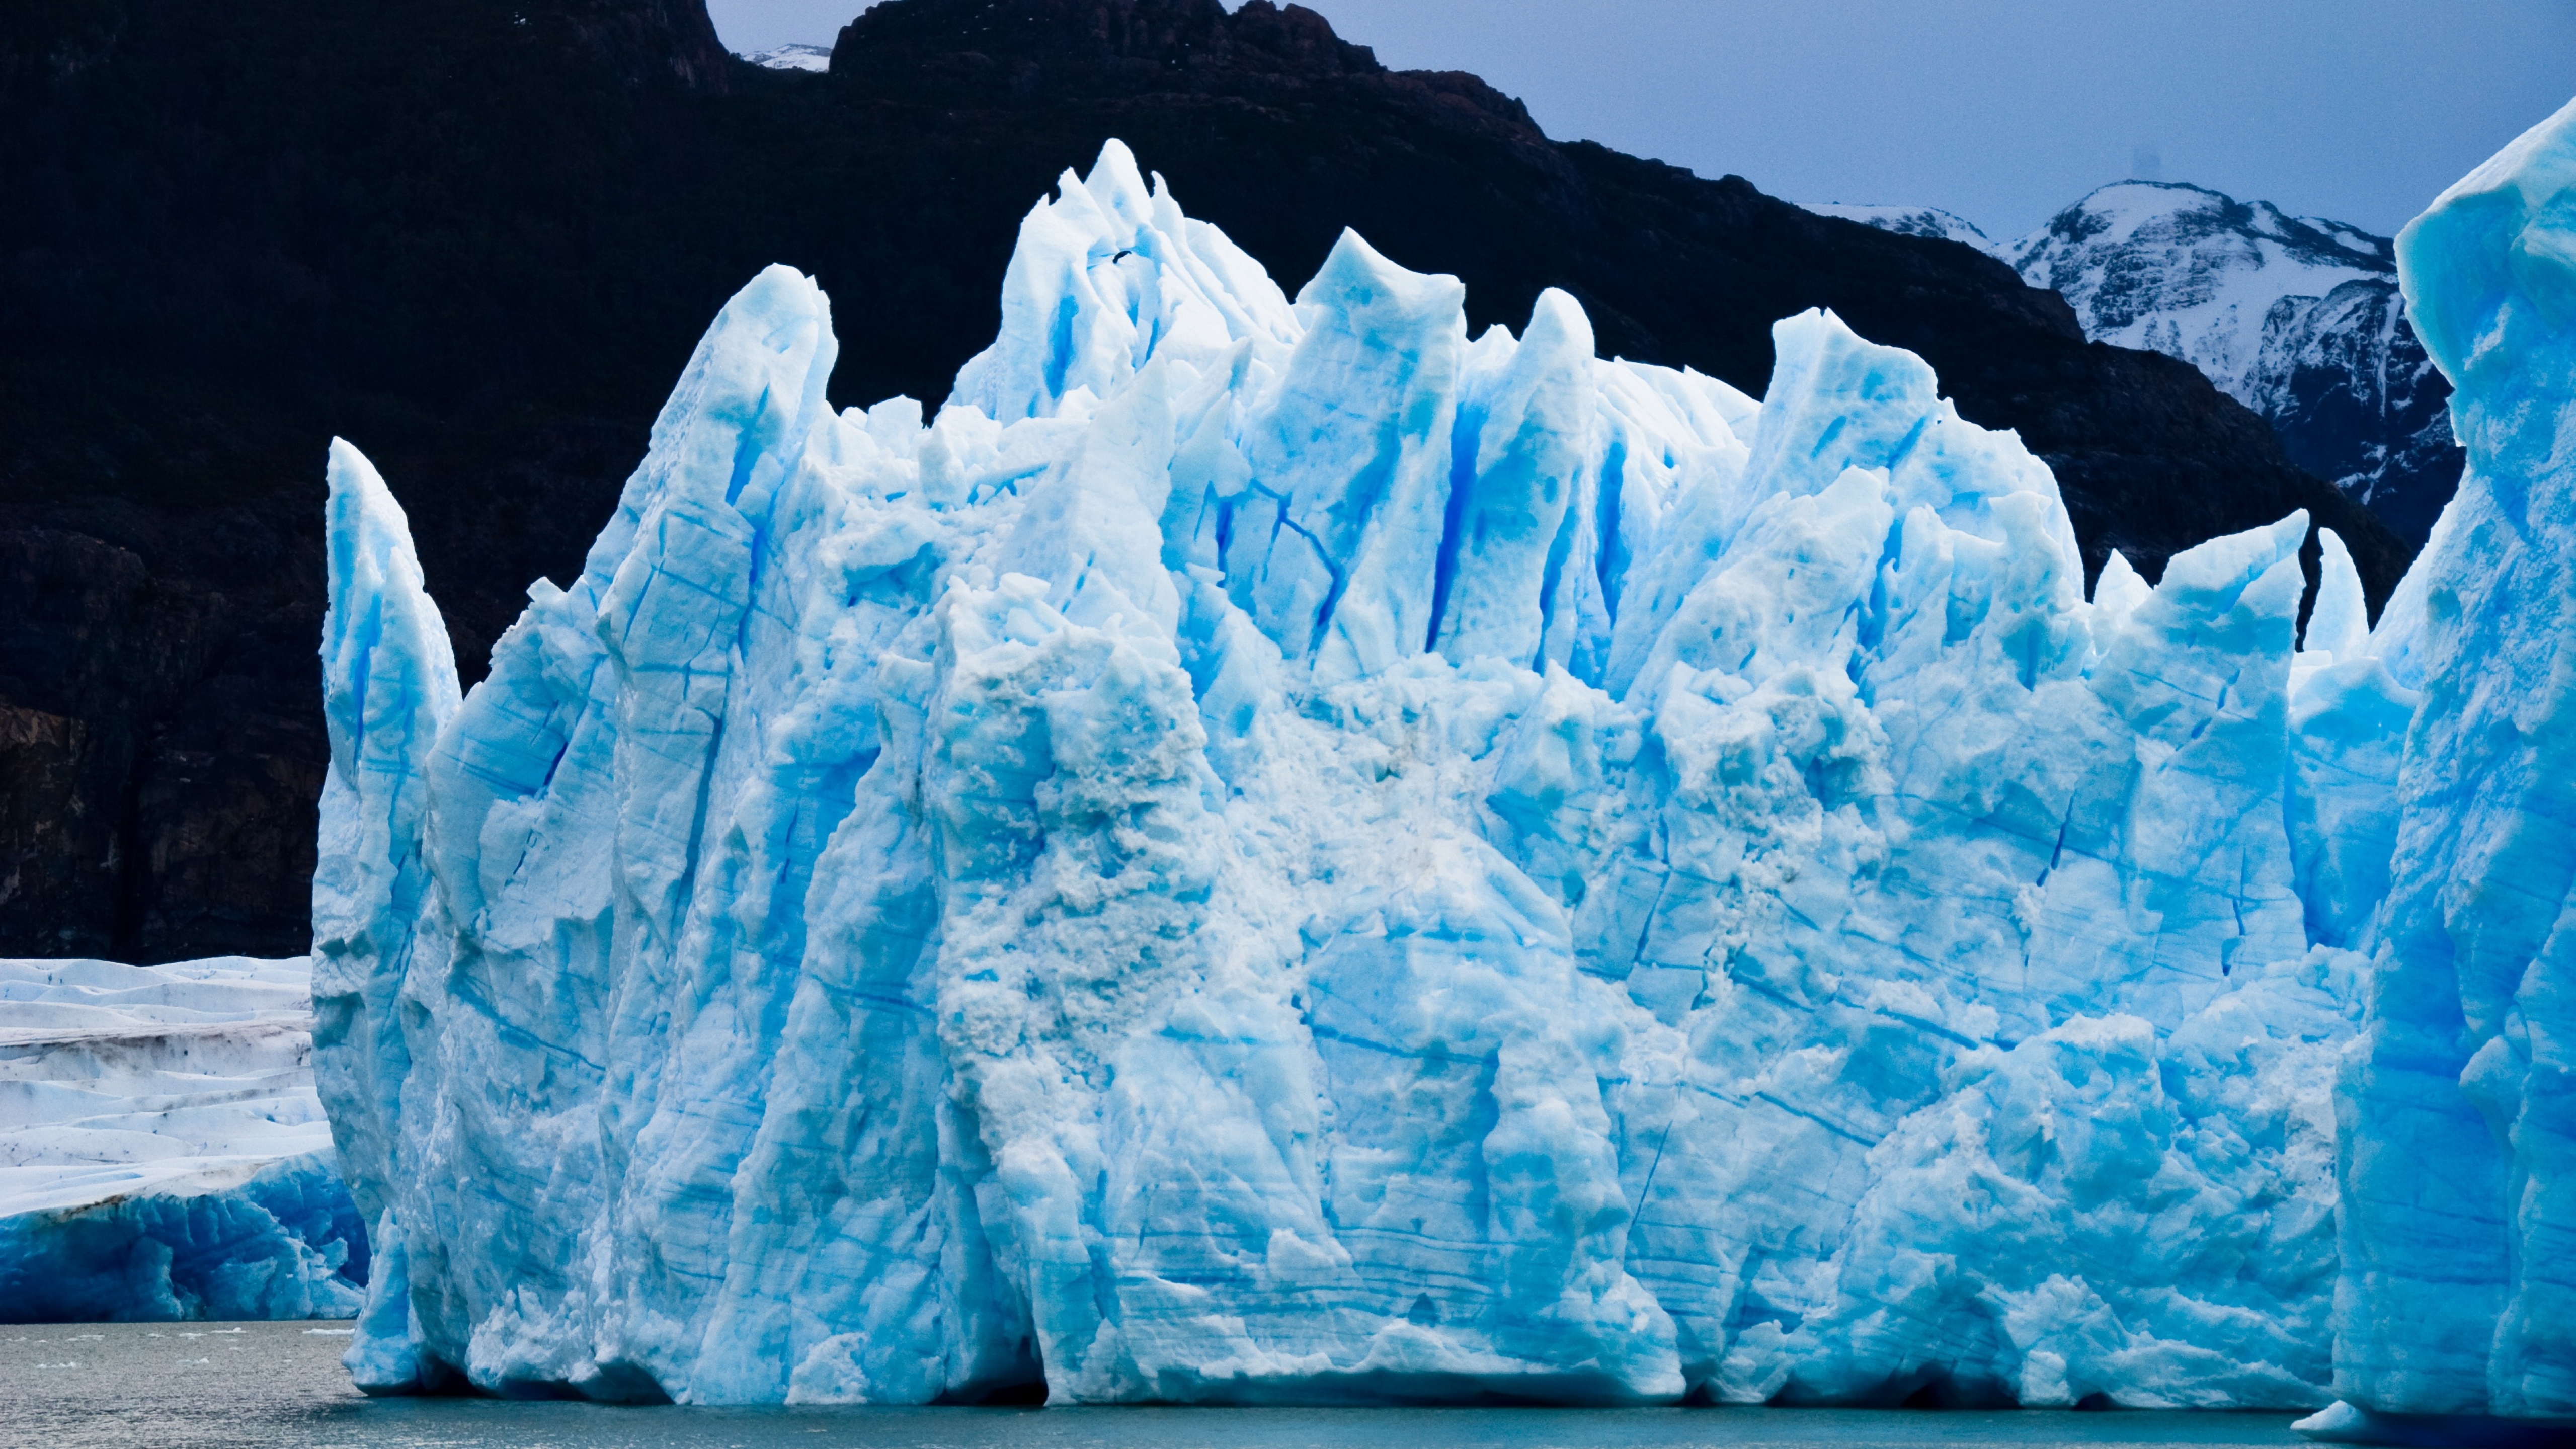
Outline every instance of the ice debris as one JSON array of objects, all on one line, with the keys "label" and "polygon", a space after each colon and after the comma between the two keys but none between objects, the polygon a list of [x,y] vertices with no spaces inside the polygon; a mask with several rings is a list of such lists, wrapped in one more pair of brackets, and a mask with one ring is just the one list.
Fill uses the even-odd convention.
[{"label": "ice debris", "polygon": [[2014,438],[1963,422],[1924,363],[1815,311],[1781,321],[1761,402],[1698,374],[1599,358],[1575,300],[1543,293],[1525,330],[1468,336],[1457,281],[1405,271],[1347,232],[1295,301],[1113,144],[1023,222],[996,338],[933,417],[904,397],[835,415],[823,398],[837,343],[818,287],[772,267],[729,302],[697,349],[580,578],[544,582],[464,699],[393,501],[353,449],[334,445],[326,867],[315,888],[323,1084],[380,1262],[349,1363],[374,1392],[438,1384],[712,1403],[963,1401],[1043,1384],[1051,1400],[1901,1401],[1917,1393],[2050,1404],[2321,1406],[2336,1372],[2336,1064],[2360,1025],[2380,897],[2421,850],[2397,777],[2428,674],[2423,604],[2370,631],[2349,560],[2329,536],[2316,618],[2298,649],[2303,516],[2188,551],[2151,587],[2115,557],[2091,593],[2054,479]]},{"label": "ice debris", "polygon": [[306,962],[229,957],[144,968],[93,960],[0,960],[0,1322],[350,1317],[360,1306],[369,1245],[338,1171],[330,1128],[314,1091]]}]

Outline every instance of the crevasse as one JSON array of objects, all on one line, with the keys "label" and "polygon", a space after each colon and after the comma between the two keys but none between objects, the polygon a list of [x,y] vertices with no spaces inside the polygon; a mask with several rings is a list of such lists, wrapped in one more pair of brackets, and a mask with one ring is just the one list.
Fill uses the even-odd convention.
[{"label": "crevasse", "polygon": [[2116,557],[2091,596],[2052,475],[2014,439],[1961,421],[1923,362],[1813,312],[1781,321],[1761,402],[1698,374],[1599,358],[1575,300],[1543,293],[1525,330],[1468,337],[1456,280],[1404,271],[1348,232],[1295,300],[1112,144],[1023,221],[996,338],[930,421],[910,398],[834,415],[823,395],[837,343],[816,285],[773,267],[729,302],[697,349],[580,578],[544,582],[463,700],[397,506],[354,449],[335,444],[326,675],[334,753],[316,910],[319,1075],[376,1259],[351,1365],[361,1384],[733,1403],[963,1401],[1043,1384],[1051,1401],[1451,1399],[1895,1401],[1921,1390],[2034,1404],[2318,1405],[2366,1358],[2349,1195],[2376,1129],[2351,1104],[2388,1042],[2395,904],[2428,892],[2427,714],[2486,634],[2557,626],[2510,610],[2464,624],[2418,581],[2375,631],[2332,534],[2314,618],[2297,648],[2302,516],[2179,555],[2152,589]]}]

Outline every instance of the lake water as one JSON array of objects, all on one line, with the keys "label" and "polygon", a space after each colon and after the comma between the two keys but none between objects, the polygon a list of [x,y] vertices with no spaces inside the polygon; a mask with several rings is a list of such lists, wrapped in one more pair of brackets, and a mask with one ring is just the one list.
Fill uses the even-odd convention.
[{"label": "lake water", "polygon": [[242,1445],[362,1449],[628,1449],[826,1449],[1202,1449],[1683,1449],[1687,1446],[1936,1446],[1941,1449],[2030,1446],[2298,1445],[2289,1414],[1765,1409],[797,1409],[741,1410],[453,1399],[368,1400],[354,1392],[337,1361],[349,1342],[345,1327],[330,1323],[0,1326],[0,1441],[13,1446],[113,1446],[117,1449]]}]

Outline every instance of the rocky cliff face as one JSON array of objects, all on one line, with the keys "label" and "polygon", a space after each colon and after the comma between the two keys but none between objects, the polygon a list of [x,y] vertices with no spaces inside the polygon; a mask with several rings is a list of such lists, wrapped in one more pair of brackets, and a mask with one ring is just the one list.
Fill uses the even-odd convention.
[{"label": "rocky cliff face", "polygon": [[[278,705],[311,692],[307,612],[274,584],[320,562],[283,537],[251,535],[182,571],[167,562],[198,550],[123,534],[158,558],[71,528],[0,528],[0,861],[1,955],[187,952],[191,944],[292,941],[316,853],[308,818],[322,779],[318,724]],[[219,568],[239,571],[240,586],[226,590]]]},{"label": "rocky cliff face", "polygon": [[845,30],[827,76],[776,72],[721,57],[697,0],[409,0],[358,8],[305,0],[88,0],[0,21],[0,347],[0,950],[142,959],[304,950],[313,802],[325,759],[317,696],[322,442],[337,433],[365,445],[401,496],[470,683],[534,577],[572,578],[704,318],[766,262],[796,264],[830,288],[845,341],[834,396],[942,398],[972,339],[987,336],[1015,222],[1058,173],[1119,135],[1279,278],[1303,280],[1348,225],[1405,265],[1465,280],[1471,324],[1520,323],[1547,285],[1579,298],[1606,354],[1699,369],[1758,395],[1771,369],[1770,323],[1814,305],[1932,362],[1969,420],[2014,429],[2057,472],[2089,569],[2119,548],[2151,578],[2176,549],[2306,508],[2349,540],[2374,599],[2395,582],[2408,547],[2287,456],[2270,428],[2179,360],[2089,342],[2063,302],[1969,250],[1811,215],[1750,187],[1543,136],[1518,104],[1468,75],[1390,72],[1304,9],[1200,0],[894,0]]}]

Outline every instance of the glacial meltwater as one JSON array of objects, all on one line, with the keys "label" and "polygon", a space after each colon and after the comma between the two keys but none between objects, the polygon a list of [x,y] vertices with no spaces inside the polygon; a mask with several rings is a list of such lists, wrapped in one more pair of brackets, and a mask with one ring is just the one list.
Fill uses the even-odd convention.
[{"label": "glacial meltwater", "polygon": [[816,1449],[829,1445],[1020,1449],[1404,1449],[1450,1445],[1492,1449],[1677,1449],[1681,1446],[1942,1446],[2292,1445],[2291,1413],[2024,1410],[1966,1411],[1735,1408],[1591,1410],[1520,1408],[1401,1409],[1087,1408],[689,1408],[455,1398],[364,1399],[337,1360],[351,1342],[345,1324],[302,1322],[0,1326],[0,1437],[17,1446],[177,1449],[238,1445],[410,1449],[414,1446],[609,1449],[643,1445],[754,1449]]}]

